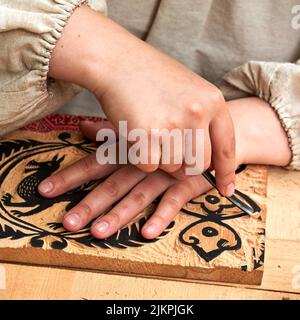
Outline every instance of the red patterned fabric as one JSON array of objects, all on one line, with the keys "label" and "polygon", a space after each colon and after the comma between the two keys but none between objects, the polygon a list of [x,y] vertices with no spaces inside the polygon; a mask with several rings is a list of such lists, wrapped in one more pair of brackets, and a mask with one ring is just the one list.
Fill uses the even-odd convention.
[{"label": "red patterned fabric", "polygon": [[104,121],[104,119],[99,117],[80,116],[65,114],[52,114],[40,120],[36,121],[25,127],[21,130],[27,130],[39,132],[47,132],[55,130],[79,131],[79,125],[81,121],[86,120],[94,122]]}]

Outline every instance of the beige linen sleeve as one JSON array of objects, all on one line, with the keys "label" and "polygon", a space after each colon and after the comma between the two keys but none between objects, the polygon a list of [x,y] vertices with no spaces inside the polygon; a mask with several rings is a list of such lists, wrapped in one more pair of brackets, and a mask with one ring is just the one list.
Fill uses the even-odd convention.
[{"label": "beige linen sleeve", "polygon": [[300,170],[300,59],[295,64],[291,63],[262,62],[258,61],[251,61],[241,66],[234,69],[225,75],[221,89],[226,97],[233,98],[237,98],[240,92],[240,98],[245,93],[249,95],[257,96],[267,101],[276,112],[287,134],[293,155],[290,165],[288,167],[289,169]]},{"label": "beige linen sleeve", "polygon": [[51,53],[61,35],[65,25],[75,9],[82,4],[87,4],[93,9],[106,14],[106,0],[0,0],[0,136],[55,111],[80,91],[80,87],[61,81],[50,81],[47,77]]}]

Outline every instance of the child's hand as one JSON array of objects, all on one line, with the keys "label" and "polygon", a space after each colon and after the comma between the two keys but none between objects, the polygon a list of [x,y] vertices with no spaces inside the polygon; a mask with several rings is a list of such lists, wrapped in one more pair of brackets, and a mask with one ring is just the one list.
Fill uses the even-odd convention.
[{"label": "child's hand", "polygon": [[[79,230],[95,219],[91,229],[94,236],[98,238],[104,238],[108,237],[130,222],[160,194],[164,194],[155,212],[142,229],[143,236],[147,238],[155,238],[167,227],[185,203],[200,194],[208,191],[211,187],[202,176],[194,176],[182,181],[178,181],[171,176],[159,170],[153,173],[147,174],[132,166],[123,167],[110,165],[102,166],[97,163],[95,155],[92,155],[51,177],[45,180],[39,187],[41,194],[47,197],[55,197],[90,180],[100,179],[108,176],[105,181],[96,188],[64,217],[64,226],[71,231]],[[284,166],[289,163],[291,156],[287,137],[276,115],[266,102],[256,98],[249,98],[229,102],[228,105],[234,121],[237,141],[237,160],[235,167],[243,163],[268,164]],[[83,123],[82,128],[85,134],[90,138],[94,138],[98,129],[100,129],[99,124]],[[101,128],[111,126],[107,123],[101,124]],[[106,215],[102,215],[107,209],[111,209]],[[49,193],[45,191],[48,187]]]},{"label": "child's hand", "polygon": [[[52,54],[49,76],[75,83],[87,88],[96,94],[109,120],[117,127],[120,120],[128,120],[128,130],[139,128],[147,130],[154,129],[192,129],[194,133],[197,128],[205,130],[204,170],[212,165],[215,170],[218,189],[226,196],[232,195],[234,189],[235,169],[235,139],[232,121],[226,104],[220,91],[214,86],[181,64],[141,41],[107,18],[86,7],[80,7],[71,17],[65,29]],[[142,171],[151,172],[158,168],[161,155],[159,151],[154,155],[149,152],[149,156],[156,159],[155,164],[137,165]],[[177,165],[171,162],[167,165],[160,165],[161,169],[167,172],[174,172],[180,169],[182,165]],[[185,147],[182,145],[177,145],[176,153]]]},{"label": "child's hand", "polygon": [[[91,180],[105,179],[77,205],[66,214],[63,220],[64,227],[71,231],[78,231],[94,220],[91,229],[92,234],[97,238],[107,238],[132,221],[136,219],[140,212],[153,202],[157,197],[164,193],[162,198],[155,212],[142,229],[143,237],[151,239],[160,235],[174,218],[186,202],[211,188],[208,182],[201,176],[192,176],[183,181],[179,181],[170,175],[160,170],[150,173],[146,173],[134,166],[102,165],[97,164],[95,153],[80,160],[74,164],[42,182],[39,187],[40,193],[47,197],[55,197],[73,189]],[[91,139],[95,139],[97,132],[101,128],[113,127],[106,121],[102,123],[81,122],[81,128],[84,134]],[[103,215],[108,210],[110,211]]]}]

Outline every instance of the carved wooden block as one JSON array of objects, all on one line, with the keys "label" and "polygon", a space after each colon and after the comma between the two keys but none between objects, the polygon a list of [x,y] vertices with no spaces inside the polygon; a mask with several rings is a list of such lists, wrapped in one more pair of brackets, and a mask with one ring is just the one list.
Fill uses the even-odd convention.
[{"label": "carved wooden block", "polygon": [[84,139],[78,131],[79,118],[71,116],[51,116],[24,129],[15,132],[3,138],[0,147],[0,260],[21,263],[60,266],[112,272],[138,274],[148,276],[174,277],[182,279],[194,279],[253,284],[261,284],[263,272],[266,209],[265,205],[267,169],[262,166],[249,166],[237,176],[237,188],[247,202],[255,201],[262,209],[260,217],[250,217],[213,190],[187,203],[175,220],[159,238],[152,241],[145,240],[140,234],[141,228],[155,207],[155,203],[145,210],[136,221],[106,240],[98,240],[92,237],[87,228],[79,232],[67,232],[60,223],[64,212],[76,204],[95,186],[95,182],[89,183],[73,191],[51,200],[42,198],[37,191],[37,186],[41,180],[95,150],[95,145]]}]

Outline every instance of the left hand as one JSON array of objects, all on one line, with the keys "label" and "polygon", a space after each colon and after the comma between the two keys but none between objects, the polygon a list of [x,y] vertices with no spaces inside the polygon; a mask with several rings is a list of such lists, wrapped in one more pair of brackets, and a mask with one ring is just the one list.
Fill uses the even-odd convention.
[{"label": "left hand", "polygon": [[[91,228],[91,232],[96,238],[103,239],[110,236],[129,223],[159,196],[164,193],[162,198],[154,213],[142,229],[142,235],[148,239],[153,239],[160,235],[187,202],[198,195],[205,192],[211,188],[210,184],[201,176],[192,176],[183,181],[179,181],[170,175],[161,170],[148,174],[134,166],[130,165],[121,166],[117,165],[98,165],[95,153],[80,160],[71,166],[48,178],[39,186],[39,190],[42,195],[49,197],[55,197],[79,186],[91,180],[106,179],[93,190],[77,205],[65,214],[63,221],[64,227],[71,231],[79,231],[95,219]],[[87,137],[95,139],[97,133],[100,128],[112,126],[107,122],[98,124],[82,122],[81,127],[82,131]],[[45,192],[44,186],[49,186],[53,187],[51,191]],[[102,214],[108,210],[108,214]]]}]

